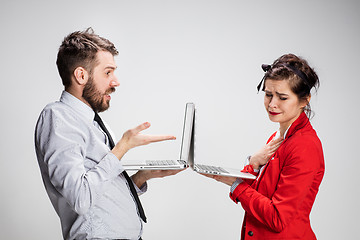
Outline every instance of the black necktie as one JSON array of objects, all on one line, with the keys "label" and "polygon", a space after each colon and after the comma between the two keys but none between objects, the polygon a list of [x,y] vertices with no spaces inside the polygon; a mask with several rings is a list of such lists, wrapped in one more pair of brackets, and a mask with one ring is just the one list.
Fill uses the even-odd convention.
[{"label": "black necktie", "polygon": [[[123,171],[122,173],[127,181],[131,192],[137,205],[137,207],[141,218],[146,224],[146,217],[139,198],[132,181],[126,171]],[[95,115],[94,120],[98,123],[101,128],[106,134],[109,140],[110,148],[113,149],[115,145],[113,140],[110,134],[106,128],[102,120],[99,115],[95,112]]]}]

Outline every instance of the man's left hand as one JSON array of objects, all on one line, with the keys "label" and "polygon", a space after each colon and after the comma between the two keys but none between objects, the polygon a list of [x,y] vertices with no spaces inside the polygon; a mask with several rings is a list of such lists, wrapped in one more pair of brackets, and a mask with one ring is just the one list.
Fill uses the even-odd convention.
[{"label": "man's left hand", "polygon": [[147,180],[154,178],[162,178],[168,176],[174,175],[186,169],[185,167],[185,169],[175,170],[141,170],[132,176],[132,179],[136,185],[140,188]]}]

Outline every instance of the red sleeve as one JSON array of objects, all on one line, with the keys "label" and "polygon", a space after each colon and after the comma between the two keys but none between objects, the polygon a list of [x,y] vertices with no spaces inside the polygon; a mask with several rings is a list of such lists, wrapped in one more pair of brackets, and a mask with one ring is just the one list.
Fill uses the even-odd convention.
[{"label": "red sleeve", "polygon": [[[282,231],[289,221],[291,221],[309,195],[315,197],[317,190],[314,193],[313,185],[314,179],[323,166],[321,164],[323,161],[321,146],[312,139],[305,139],[304,135],[300,142],[292,142],[292,144],[287,144],[284,154],[285,159],[284,165],[280,173],[280,177],[274,193],[271,198],[264,196],[251,187],[245,182],[241,183],[234,191],[231,196],[233,200],[241,202],[243,207],[246,212],[252,215],[259,221],[270,228],[274,231],[278,232]],[[308,203],[312,205],[313,201]]]}]

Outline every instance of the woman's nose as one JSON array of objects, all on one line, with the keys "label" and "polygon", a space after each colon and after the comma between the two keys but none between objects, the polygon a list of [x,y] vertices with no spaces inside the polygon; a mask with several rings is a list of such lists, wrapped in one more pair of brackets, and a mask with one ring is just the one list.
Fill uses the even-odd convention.
[{"label": "woman's nose", "polygon": [[271,108],[276,108],[277,106],[277,102],[276,98],[272,98],[270,101],[269,106]]}]

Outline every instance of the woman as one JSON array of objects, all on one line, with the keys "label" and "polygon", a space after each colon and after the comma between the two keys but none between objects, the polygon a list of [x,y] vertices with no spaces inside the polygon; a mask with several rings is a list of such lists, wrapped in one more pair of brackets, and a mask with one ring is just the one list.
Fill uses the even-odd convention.
[{"label": "woman", "polygon": [[[244,170],[258,176],[255,180],[249,180],[211,175],[208,176],[231,186],[230,198],[236,203],[240,202],[245,211],[241,239],[317,239],[310,225],[309,215],[324,174],[324,161],[321,143],[309,121],[311,112],[309,103],[311,96],[310,92],[312,88],[317,88],[319,84],[318,76],[305,60],[292,54],[287,54],[282,56],[271,65],[262,65],[265,75],[259,85],[258,90],[264,85],[262,89],[265,93],[264,104],[270,120],[279,123],[279,130],[270,137],[267,145],[256,154],[249,158],[249,165],[245,166]],[[274,142],[278,135],[283,141],[277,146]],[[267,157],[269,152],[271,156]]]}]

